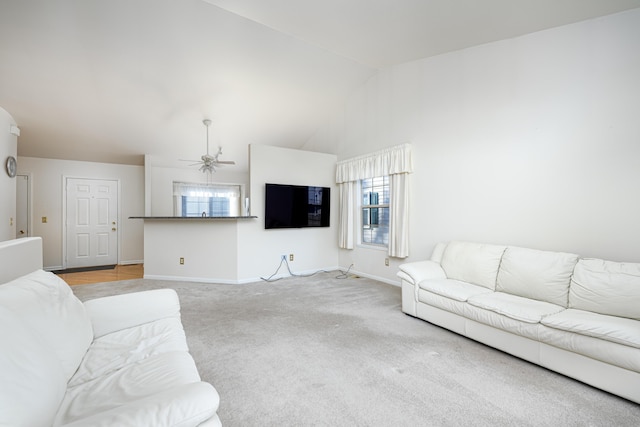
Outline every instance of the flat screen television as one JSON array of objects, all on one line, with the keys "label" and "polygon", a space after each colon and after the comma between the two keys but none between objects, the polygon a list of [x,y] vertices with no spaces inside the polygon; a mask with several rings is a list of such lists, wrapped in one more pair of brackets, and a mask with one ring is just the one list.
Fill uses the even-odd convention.
[{"label": "flat screen television", "polygon": [[319,227],[330,227],[330,188],[326,187],[289,185],[267,183],[265,190],[265,229]]}]

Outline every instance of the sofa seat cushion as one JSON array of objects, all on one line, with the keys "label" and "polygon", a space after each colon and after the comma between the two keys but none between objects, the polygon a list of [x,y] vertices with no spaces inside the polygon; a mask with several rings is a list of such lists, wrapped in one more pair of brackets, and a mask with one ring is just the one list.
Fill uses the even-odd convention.
[{"label": "sofa seat cushion", "polygon": [[[464,305],[463,316],[467,319],[486,325],[490,326],[499,330],[536,341],[538,340],[539,330],[543,326],[539,323],[533,323],[521,321],[494,311],[488,310],[466,303],[460,303]],[[468,334],[470,325],[467,324],[465,334]]]},{"label": "sofa seat cushion", "polygon": [[464,316],[465,307],[467,303],[439,295],[423,289],[418,289],[418,301],[425,304],[462,316]]},{"label": "sofa seat cushion", "polygon": [[504,252],[497,278],[496,290],[502,292],[546,302],[566,307],[568,303],[568,298],[570,279],[578,259],[578,255],[566,253],[545,251],[515,247],[508,247]]},{"label": "sofa seat cushion", "polygon": [[430,280],[425,280],[419,283],[419,288],[436,294],[448,298],[458,301],[465,302],[471,297],[477,295],[488,293],[492,293],[492,291],[484,287],[457,280],[449,279],[434,279]]},{"label": "sofa seat cushion", "polygon": [[450,242],[443,252],[441,264],[447,278],[454,279],[485,287],[491,290],[495,290],[496,280],[501,258],[506,247],[497,245],[462,242]]},{"label": "sofa seat cushion", "polygon": [[640,373],[640,349],[630,346],[621,344],[603,339],[568,331],[545,326],[541,322],[540,326],[539,339],[542,345],[548,345],[581,355],[612,365],[635,372]]},{"label": "sofa seat cushion", "polygon": [[101,377],[80,384],[74,387],[69,387],[56,417],[55,425],[62,425],[101,413],[166,391],[193,383],[201,382],[193,359],[188,352],[180,351],[175,351],[151,356],[135,363],[126,365]]},{"label": "sofa seat cushion", "polygon": [[548,316],[542,319],[541,323],[549,327],[601,339],[612,342],[633,347],[640,349],[640,321],[636,320],[612,316],[603,315],[596,313],[572,309],[567,309],[562,312]]},{"label": "sofa seat cushion", "polygon": [[549,303],[521,297],[500,292],[494,292],[492,293],[477,295],[469,298],[468,303],[476,307],[491,311],[510,318],[520,321],[533,324],[538,323],[546,316],[557,313],[565,309],[564,307]]},{"label": "sofa seat cushion", "polygon": [[108,334],[94,340],[76,373],[69,382],[70,388],[106,375],[124,366],[139,362],[147,358],[160,354],[175,351],[188,352],[185,334],[179,318],[172,317],[159,320]]},{"label": "sofa seat cushion", "polygon": [[221,423],[216,413],[219,403],[219,396],[216,390],[210,384],[203,382],[195,382],[161,391],[151,396],[131,401],[123,405],[104,411],[93,414],[64,425],[64,427],[109,427],[114,426],[125,427],[151,426],[158,427],[221,427]]},{"label": "sofa seat cushion", "polygon": [[608,315],[640,320],[640,263],[633,263],[615,262],[596,259],[581,259],[577,264],[572,278],[569,296],[569,308],[573,308]]}]

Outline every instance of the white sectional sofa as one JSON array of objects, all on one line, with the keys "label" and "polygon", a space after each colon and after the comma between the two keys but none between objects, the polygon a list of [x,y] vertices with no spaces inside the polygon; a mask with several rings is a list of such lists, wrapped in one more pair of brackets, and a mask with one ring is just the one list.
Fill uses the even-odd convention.
[{"label": "white sectional sofa", "polygon": [[220,426],[217,414],[219,396],[211,385],[201,381],[193,359],[189,354],[185,335],[180,318],[180,306],[176,292],[169,289],[141,292],[96,299],[83,303],[74,296],[69,286],[56,275],[42,270],[42,244],[40,238],[29,238],[0,243],[0,307],[0,425],[25,426]]},{"label": "white sectional sofa", "polygon": [[583,259],[574,254],[544,251],[515,247],[463,242],[452,242],[437,245],[430,260],[403,264],[398,268],[402,286],[402,308],[404,312],[501,350],[640,404],[640,264],[611,262],[597,259]]}]

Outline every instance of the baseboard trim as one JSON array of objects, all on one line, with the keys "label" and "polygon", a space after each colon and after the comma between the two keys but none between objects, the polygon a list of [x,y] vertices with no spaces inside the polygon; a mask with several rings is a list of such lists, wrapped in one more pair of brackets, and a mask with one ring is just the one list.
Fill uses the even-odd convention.
[{"label": "baseboard trim", "polygon": [[[378,276],[359,271],[355,270],[350,270],[350,274],[354,274],[355,275],[360,276],[385,283],[391,285],[398,287],[401,287],[401,281],[399,280],[393,280]],[[346,269],[342,268],[340,269],[346,271]]]},{"label": "baseboard trim", "polygon": [[181,276],[154,275],[148,274],[144,274],[143,277],[145,279],[155,280],[176,281],[188,282],[203,283],[229,284],[237,284],[240,282],[233,280],[212,278]]},{"label": "baseboard trim", "polygon": [[[146,279],[156,280],[179,281],[202,283],[231,284],[244,284],[265,281],[261,277],[247,278],[233,280],[231,279],[222,279],[206,277],[174,276],[162,275],[144,274],[143,278]],[[298,272],[293,271],[295,276],[307,276],[321,272],[337,272],[343,270],[335,266],[330,268],[309,270]],[[291,277],[295,277],[287,273],[276,274],[269,280],[272,281]],[[270,276],[264,275],[265,278]]]},{"label": "baseboard trim", "polygon": [[95,266],[81,267],[74,267],[61,270],[52,271],[57,274],[62,274],[93,271],[106,270],[111,270],[116,268],[116,264],[110,264],[108,265]]},{"label": "baseboard trim", "polygon": [[117,264],[122,265],[131,265],[144,264],[144,260],[128,260],[126,261],[121,261]]}]

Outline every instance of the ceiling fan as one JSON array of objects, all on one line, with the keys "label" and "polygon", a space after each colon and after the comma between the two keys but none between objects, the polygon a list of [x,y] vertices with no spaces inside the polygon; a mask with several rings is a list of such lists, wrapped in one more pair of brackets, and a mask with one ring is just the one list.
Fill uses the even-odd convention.
[{"label": "ceiling fan", "polygon": [[204,173],[215,173],[218,166],[223,165],[233,165],[236,163],[233,161],[223,161],[218,159],[222,152],[222,147],[218,147],[218,152],[214,155],[209,154],[209,128],[212,122],[210,119],[204,119],[203,122],[206,128],[207,143],[206,150],[207,148],[206,154],[202,155],[200,161],[192,160],[181,160],[186,161],[196,162],[189,166],[193,166],[200,165],[199,170]]}]

